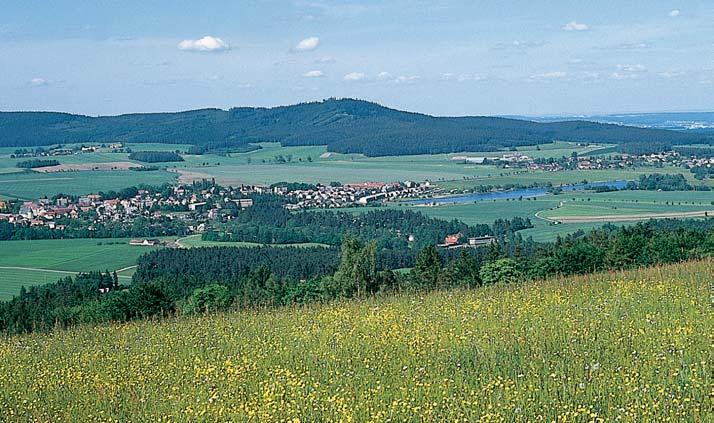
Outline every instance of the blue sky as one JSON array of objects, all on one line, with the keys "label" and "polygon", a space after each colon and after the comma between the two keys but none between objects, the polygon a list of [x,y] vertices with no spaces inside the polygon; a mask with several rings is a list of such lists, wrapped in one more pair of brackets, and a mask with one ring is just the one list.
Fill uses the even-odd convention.
[{"label": "blue sky", "polygon": [[360,97],[394,107],[438,115],[549,114],[579,114],[714,109],[714,5],[713,1],[637,0],[424,1],[236,0],[232,1],[134,0],[4,0],[0,13],[0,110],[53,110],[95,115],[155,111],[173,111],[204,107],[271,106],[332,97]]}]

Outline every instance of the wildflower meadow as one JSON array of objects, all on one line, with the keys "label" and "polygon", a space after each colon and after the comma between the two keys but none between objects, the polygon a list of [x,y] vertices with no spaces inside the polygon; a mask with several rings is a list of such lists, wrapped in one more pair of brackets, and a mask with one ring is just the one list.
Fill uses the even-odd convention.
[{"label": "wildflower meadow", "polygon": [[0,420],[21,422],[106,421],[218,421],[293,422],[476,421],[491,422],[710,421],[714,418],[712,368],[714,340],[713,290],[714,261],[705,261],[649,269],[426,294],[406,293],[393,297],[262,311],[242,311],[198,317],[81,327],[50,333],[8,337],[0,340]]}]

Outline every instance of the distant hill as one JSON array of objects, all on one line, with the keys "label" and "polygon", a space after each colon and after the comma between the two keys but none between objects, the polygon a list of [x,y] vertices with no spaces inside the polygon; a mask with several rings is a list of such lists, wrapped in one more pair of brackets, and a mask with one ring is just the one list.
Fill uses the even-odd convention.
[{"label": "distant hill", "polygon": [[606,123],[657,129],[662,129],[696,131],[710,131],[714,130],[714,112],[662,112],[658,113],[633,113],[601,115],[567,116],[542,116],[534,117],[512,116],[503,116],[510,118],[531,120],[539,122],[561,122],[575,119]]},{"label": "distant hill", "polygon": [[96,142],[172,143],[202,145],[213,143],[233,143],[237,146],[260,141],[277,141],[285,145],[327,145],[330,152],[361,153],[371,156],[444,153],[464,151],[491,151],[509,147],[549,143],[555,140],[620,144],[625,149],[663,149],[675,144],[706,143],[712,138],[712,134],[697,132],[682,132],[582,121],[539,122],[497,117],[437,117],[391,109],[375,103],[351,99],[330,99],[323,101],[271,108],[204,109],[174,113],[156,113],[95,117],[49,112],[0,112],[0,147],[21,147],[69,143]]}]

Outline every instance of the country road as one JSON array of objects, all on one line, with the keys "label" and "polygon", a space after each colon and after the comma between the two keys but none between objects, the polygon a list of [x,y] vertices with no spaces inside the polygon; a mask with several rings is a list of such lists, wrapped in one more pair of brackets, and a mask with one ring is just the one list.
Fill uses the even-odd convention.
[{"label": "country road", "polygon": [[547,219],[548,220],[563,223],[585,223],[608,222],[626,222],[647,220],[654,219],[692,218],[701,217],[714,217],[714,210],[708,211],[679,212],[663,213],[648,213],[642,214],[620,215],[581,216],[554,216]]}]

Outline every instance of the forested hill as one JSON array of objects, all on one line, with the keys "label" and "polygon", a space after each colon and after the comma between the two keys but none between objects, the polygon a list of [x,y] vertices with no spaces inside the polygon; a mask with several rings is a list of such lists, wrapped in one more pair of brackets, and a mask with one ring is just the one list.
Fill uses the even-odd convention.
[{"label": "forested hill", "polygon": [[437,117],[395,110],[371,102],[349,99],[330,99],[325,101],[270,108],[205,109],[175,113],[158,113],[97,117],[47,112],[0,112],[0,147],[15,147],[88,142],[152,142],[202,145],[219,142],[229,142],[238,145],[263,141],[278,141],[285,145],[328,145],[329,152],[362,153],[371,156],[442,153],[465,151],[491,151],[506,147],[547,143],[556,140],[583,142],[616,143],[636,150],[642,147],[661,149],[672,145],[707,142],[711,136],[706,134],[649,129],[582,121],[551,122],[545,123],[494,117]]}]

